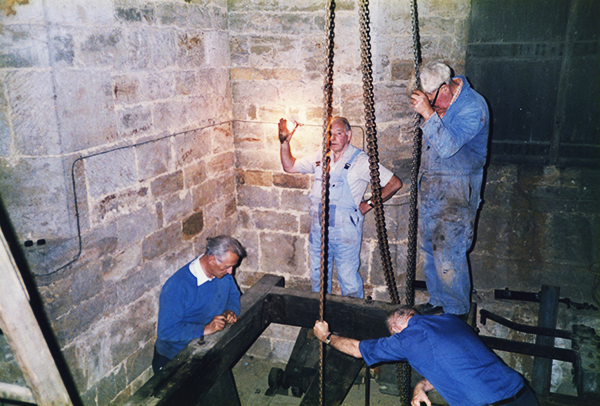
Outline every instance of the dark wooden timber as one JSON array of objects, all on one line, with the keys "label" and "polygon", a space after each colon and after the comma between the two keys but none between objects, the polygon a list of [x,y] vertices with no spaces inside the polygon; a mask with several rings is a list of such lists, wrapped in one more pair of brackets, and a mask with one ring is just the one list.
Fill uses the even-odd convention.
[{"label": "dark wooden timber", "polygon": [[[389,335],[386,323],[387,317],[392,310],[396,309],[397,305],[385,302],[372,301],[368,302],[362,299],[332,295],[328,295],[326,300],[325,319],[329,323],[330,330],[343,336],[361,340],[378,338]],[[269,322],[304,327],[313,327],[319,315],[319,306],[318,293],[278,288],[273,288],[265,299],[265,305],[270,309],[264,313],[270,318]]]},{"label": "dark wooden timber", "polygon": [[[540,303],[538,321],[538,327],[556,329],[560,288],[555,286],[542,285],[542,289],[540,295]],[[539,394],[545,397],[549,395],[551,383],[552,367],[552,359],[535,357],[532,372],[532,388]],[[537,335],[535,345],[554,347],[555,338],[551,336],[543,336]]]},{"label": "dark wooden timber", "polygon": [[[284,278],[271,275],[266,275],[242,296],[242,308],[238,322],[223,331],[207,337],[203,340],[194,340],[158,373],[154,376],[132,396],[126,405],[171,405],[175,406],[196,405],[210,405],[203,399],[222,374],[230,370],[246,352],[270,323],[276,323],[304,327],[313,327],[319,315],[319,293],[283,289]],[[331,330],[341,335],[359,340],[377,338],[389,335],[385,321],[388,314],[397,307],[390,303],[372,301],[368,303],[361,299],[328,295],[326,303],[325,316]]]},{"label": "dark wooden timber", "polygon": [[[341,405],[350,390],[364,363],[363,359],[358,359],[340,352],[329,346],[326,349],[323,394],[323,405],[332,406],[337,406]],[[300,404],[302,406],[312,406],[319,405],[320,387],[318,376],[315,376]]]},{"label": "dark wooden timber", "polygon": [[490,348],[495,350],[511,352],[558,360],[573,363],[575,366],[578,361],[576,351],[567,349],[545,346],[540,346],[535,344],[504,339],[488,336],[479,336],[484,343]]}]

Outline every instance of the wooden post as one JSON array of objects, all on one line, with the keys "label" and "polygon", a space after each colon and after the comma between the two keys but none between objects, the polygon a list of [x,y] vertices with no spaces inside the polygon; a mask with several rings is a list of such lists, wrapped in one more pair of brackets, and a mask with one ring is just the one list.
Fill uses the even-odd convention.
[{"label": "wooden post", "polygon": [[[542,285],[542,289],[540,295],[540,303],[538,321],[538,327],[552,328],[556,328],[560,288],[554,286]],[[534,360],[532,375],[532,387],[538,395],[545,397],[549,395],[551,381],[552,365],[552,359],[535,357]],[[554,337],[550,336],[537,335],[535,344],[550,347],[554,347]]]},{"label": "wooden post", "polygon": [[31,307],[18,270],[2,231],[0,231],[0,327],[6,336],[9,345],[20,367],[38,405],[42,406],[51,405],[61,406],[72,405],[70,398]]}]

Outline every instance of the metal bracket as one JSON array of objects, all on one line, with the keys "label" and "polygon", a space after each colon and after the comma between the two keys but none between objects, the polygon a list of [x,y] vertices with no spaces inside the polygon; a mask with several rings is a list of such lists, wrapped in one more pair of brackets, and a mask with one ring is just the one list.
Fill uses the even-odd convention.
[{"label": "metal bracket", "polygon": [[[508,288],[502,289],[496,289],[494,292],[494,299],[516,300],[532,302],[540,302],[540,292],[534,292],[512,291]],[[575,302],[568,298],[561,298],[557,302],[566,304],[569,309],[572,305],[576,310],[586,310],[588,309],[597,311],[599,309],[592,304],[586,302],[582,303]]]}]

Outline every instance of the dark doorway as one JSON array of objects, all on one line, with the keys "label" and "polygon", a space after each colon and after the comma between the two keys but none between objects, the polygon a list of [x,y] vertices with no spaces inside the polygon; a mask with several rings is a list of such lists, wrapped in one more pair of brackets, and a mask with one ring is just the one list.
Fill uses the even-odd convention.
[{"label": "dark doorway", "polygon": [[488,99],[492,113],[491,162],[506,162],[563,166],[600,166],[600,0],[472,0],[471,20],[466,63],[466,73],[476,89]]}]

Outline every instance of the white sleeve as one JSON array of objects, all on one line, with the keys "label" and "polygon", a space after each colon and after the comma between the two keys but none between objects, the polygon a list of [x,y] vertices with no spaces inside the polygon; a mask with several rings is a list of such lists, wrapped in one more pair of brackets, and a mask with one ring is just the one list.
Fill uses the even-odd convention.
[{"label": "white sleeve", "polygon": [[[356,159],[357,174],[359,179],[367,182],[371,181],[370,167],[369,162],[369,158],[367,154],[363,152]],[[383,187],[392,179],[393,173],[379,162],[380,185]]]},{"label": "white sleeve", "polygon": [[306,174],[310,174],[315,172],[316,162],[321,160],[320,151],[315,152],[317,153],[309,154],[301,158],[296,160],[293,167],[298,173]]}]

